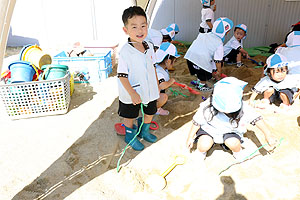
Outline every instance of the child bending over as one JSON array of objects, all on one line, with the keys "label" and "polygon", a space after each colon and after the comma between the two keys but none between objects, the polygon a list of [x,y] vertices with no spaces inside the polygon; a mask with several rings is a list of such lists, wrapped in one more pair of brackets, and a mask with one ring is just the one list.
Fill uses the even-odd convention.
[{"label": "child bending over", "polygon": [[233,77],[226,77],[216,83],[212,94],[210,98],[200,104],[200,106],[193,118],[193,123],[187,139],[186,144],[189,149],[193,147],[193,144],[197,142],[197,150],[193,153],[200,160],[205,159],[207,151],[216,143],[224,145],[232,151],[235,158],[240,161],[246,156],[245,153],[247,151],[242,150],[241,145],[243,141],[243,134],[247,132],[246,125],[249,124],[256,125],[263,133],[267,142],[271,146],[275,145],[276,141],[260,115],[254,111],[254,109],[242,102],[243,89],[247,83]]},{"label": "child bending over", "polygon": [[174,78],[170,78],[169,75],[168,69],[173,67],[174,64],[176,59],[180,56],[177,52],[176,46],[168,42],[164,42],[156,52],[156,62],[157,60],[156,68],[159,84],[160,92],[160,96],[158,100],[157,101],[157,107],[158,109],[157,114],[164,115],[168,115],[169,111],[163,109],[162,106],[166,103],[168,99],[168,95],[165,93],[165,89],[169,88],[175,81],[175,79]]},{"label": "child bending over", "polygon": [[[138,120],[138,126],[134,125],[134,120],[138,117],[141,106],[141,103],[146,105],[143,108],[145,114],[144,119],[144,123],[141,128],[141,131],[138,136],[149,142],[153,143],[157,141],[157,137],[149,132],[150,123],[157,110],[156,104],[159,97],[158,81],[153,59],[155,56],[153,48],[151,44],[144,41],[147,35],[148,28],[146,15],[144,11],[141,7],[133,6],[124,10],[122,18],[124,24],[123,31],[129,36],[128,41],[121,49],[119,55],[119,60],[117,72],[118,79],[119,99],[119,105],[118,114],[124,118],[125,132],[125,142],[129,143],[135,136],[139,127],[142,123],[141,117]],[[135,150],[140,151],[144,149],[144,146],[136,137],[130,145]]]},{"label": "child bending over", "polygon": [[240,24],[236,26],[234,30],[234,34],[230,40],[224,45],[224,61],[229,64],[231,64],[236,63],[237,67],[241,67],[243,65],[242,60],[242,56],[249,58],[248,52],[244,49],[243,48],[243,41],[246,37],[247,33],[247,26],[243,24]]}]

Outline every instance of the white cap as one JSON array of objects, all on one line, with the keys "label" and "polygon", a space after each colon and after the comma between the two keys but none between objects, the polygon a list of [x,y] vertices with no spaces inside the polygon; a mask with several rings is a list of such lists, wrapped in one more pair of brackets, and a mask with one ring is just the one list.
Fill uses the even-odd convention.
[{"label": "white cap", "polygon": [[167,28],[163,29],[161,29],[162,36],[163,35],[169,35],[172,40],[174,40],[175,36],[175,31],[176,33],[175,29],[171,28],[173,27],[168,26]]},{"label": "white cap", "polygon": [[245,37],[244,35],[243,39],[246,39],[247,31],[248,30],[246,25],[244,24],[239,24],[234,28],[239,28],[243,30],[244,32],[245,30]]},{"label": "white cap", "polygon": [[264,72],[267,76],[267,69],[270,68],[280,68],[288,65],[288,62],[286,57],[281,54],[277,53],[275,54],[274,54],[268,57],[267,62],[266,60],[267,65],[266,70],[265,68]]},{"label": "white cap", "polygon": [[290,33],[287,38],[286,45],[287,46],[289,47],[298,46],[300,45],[300,31],[294,31]]},{"label": "white cap", "polygon": [[242,106],[242,101],[243,91],[244,87],[249,83],[242,81],[234,77],[226,77],[217,82],[214,86],[213,94],[212,99],[212,103],[213,107],[217,109],[218,111],[226,113],[230,113],[238,111]]},{"label": "white cap", "polygon": [[206,6],[210,7],[211,5],[210,0],[201,0],[203,5]]},{"label": "white cap", "polygon": [[164,60],[167,55],[169,55],[173,56],[177,58],[181,56],[177,53],[177,48],[172,44],[168,42],[163,42],[159,48],[155,53],[156,57],[156,63],[160,63]]},{"label": "white cap", "polygon": [[218,37],[222,39],[223,43],[224,42],[225,36],[227,32],[231,30],[233,26],[233,22],[229,18],[223,17],[218,18],[215,22],[214,21],[212,32],[213,33],[218,36]]}]

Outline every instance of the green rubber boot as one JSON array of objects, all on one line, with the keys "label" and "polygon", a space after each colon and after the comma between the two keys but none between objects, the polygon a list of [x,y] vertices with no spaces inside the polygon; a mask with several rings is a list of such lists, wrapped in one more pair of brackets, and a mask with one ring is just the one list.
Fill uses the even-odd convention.
[{"label": "green rubber boot", "polygon": [[[133,126],[133,129],[129,128],[125,126],[125,142],[128,143],[133,139],[137,132],[137,128],[134,124]],[[129,144],[134,150],[138,151],[142,151],[144,149],[144,145],[136,138]]]},{"label": "green rubber boot", "polygon": [[[151,125],[150,123],[146,124],[144,123],[142,127],[141,126],[141,131],[138,136],[142,138],[151,143],[155,143],[157,141],[157,137],[149,132],[150,125]],[[142,123],[142,118],[140,118],[142,117],[138,118],[138,131],[139,129],[139,128]]]}]

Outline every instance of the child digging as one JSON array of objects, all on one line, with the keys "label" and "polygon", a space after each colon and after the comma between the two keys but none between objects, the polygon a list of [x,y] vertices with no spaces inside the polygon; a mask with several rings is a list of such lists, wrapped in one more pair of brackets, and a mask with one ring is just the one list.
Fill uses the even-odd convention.
[{"label": "child digging", "polygon": [[[157,142],[157,137],[149,132],[150,123],[157,110],[157,100],[159,96],[158,82],[153,59],[155,56],[153,46],[144,41],[147,35],[148,28],[146,15],[143,9],[137,6],[133,6],[124,10],[122,17],[124,25],[123,29],[126,34],[129,35],[128,41],[121,49],[119,55],[119,60],[117,72],[119,93],[119,104],[118,115],[124,118],[125,132],[125,142],[130,144],[131,147],[135,150],[140,151],[144,149],[144,146],[135,136],[140,128],[141,131],[138,136],[151,143]],[[138,126],[134,125],[134,121],[138,116],[142,104],[145,115],[144,116],[144,123],[141,118],[138,119]]]}]

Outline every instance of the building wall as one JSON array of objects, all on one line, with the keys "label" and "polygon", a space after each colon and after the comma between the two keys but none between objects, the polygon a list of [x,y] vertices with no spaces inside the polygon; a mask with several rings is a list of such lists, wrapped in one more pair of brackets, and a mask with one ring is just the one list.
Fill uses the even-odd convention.
[{"label": "building wall", "polygon": [[[282,43],[285,37],[286,33],[290,30],[290,26],[300,20],[300,1],[272,0],[216,0],[217,10],[215,13],[215,19],[225,16],[232,19],[235,25],[242,23],[246,24],[248,27],[248,35],[244,45],[245,47],[262,46],[267,46],[273,43]],[[199,0],[158,0],[154,11],[156,15],[152,15],[151,24],[151,28],[158,29],[163,28],[169,24],[174,22],[178,24],[181,32],[176,36],[176,39],[186,41],[192,41],[197,37],[199,25],[201,21],[201,11],[202,5]],[[227,41],[231,37],[233,32],[232,30],[227,38]]]}]

